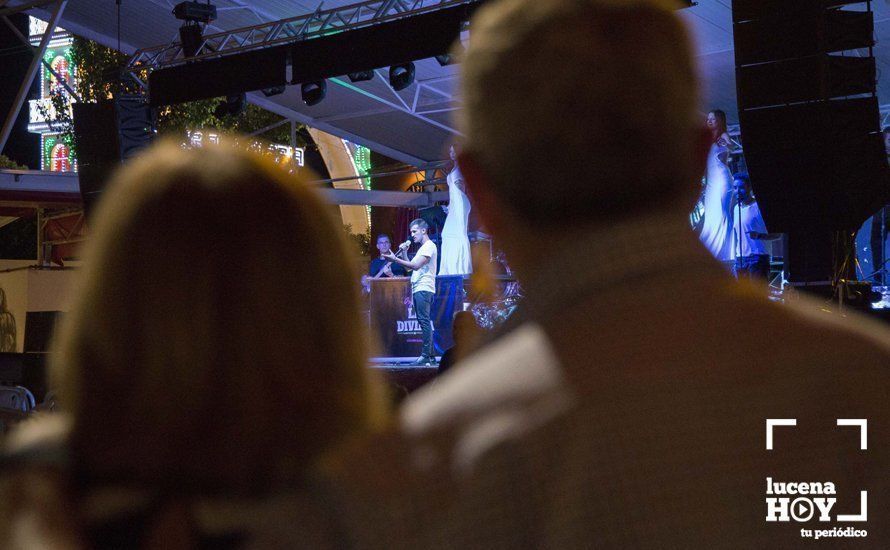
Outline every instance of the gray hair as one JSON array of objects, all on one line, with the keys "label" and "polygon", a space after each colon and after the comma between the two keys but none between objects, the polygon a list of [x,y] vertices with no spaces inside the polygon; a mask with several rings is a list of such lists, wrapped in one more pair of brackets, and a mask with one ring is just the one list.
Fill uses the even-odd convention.
[{"label": "gray hair", "polygon": [[463,149],[477,158],[488,174],[492,192],[530,223],[543,226],[608,217],[619,217],[673,197],[696,179],[692,164],[695,129],[699,126],[697,80],[685,28],[674,12],[675,2],[656,0],[504,0],[486,5],[472,21],[470,43],[461,69],[464,107],[457,120],[464,136]]}]

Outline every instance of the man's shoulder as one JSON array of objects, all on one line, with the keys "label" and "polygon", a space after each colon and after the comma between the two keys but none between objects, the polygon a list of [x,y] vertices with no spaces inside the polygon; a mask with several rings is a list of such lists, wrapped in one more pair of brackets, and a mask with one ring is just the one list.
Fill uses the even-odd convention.
[{"label": "man's shoulder", "polygon": [[520,436],[520,432],[542,424],[565,411],[575,400],[563,377],[561,368],[547,336],[538,325],[527,323],[480,350],[456,366],[432,386],[413,395],[403,406],[400,417],[402,433],[409,439],[437,439],[460,442],[482,425],[491,425],[492,419],[499,419],[498,426],[486,435],[486,447]]},{"label": "man's shoulder", "polygon": [[427,240],[426,242],[422,244],[418,250],[418,254],[426,256],[430,256],[435,255],[437,251],[435,243],[431,240]]}]

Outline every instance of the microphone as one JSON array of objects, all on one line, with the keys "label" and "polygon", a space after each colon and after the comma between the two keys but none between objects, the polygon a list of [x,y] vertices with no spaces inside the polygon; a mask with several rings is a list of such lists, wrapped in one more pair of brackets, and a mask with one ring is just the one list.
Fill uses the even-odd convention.
[{"label": "microphone", "polygon": [[412,241],[411,240],[410,238],[403,243],[399,245],[399,249],[406,249],[410,247]]}]

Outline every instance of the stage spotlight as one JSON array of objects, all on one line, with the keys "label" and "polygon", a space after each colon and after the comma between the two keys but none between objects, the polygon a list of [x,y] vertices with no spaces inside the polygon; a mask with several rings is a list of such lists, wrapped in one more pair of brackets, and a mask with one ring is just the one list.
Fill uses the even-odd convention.
[{"label": "stage spotlight", "polygon": [[464,49],[462,44],[458,43],[451,52],[435,56],[436,61],[442,66],[452,65],[458,63],[460,59],[463,55]]},{"label": "stage spotlight", "polygon": [[395,91],[399,91],[404,89],[411,85],[414,81],[415,75],[415,65],[411,62],[391,66],[389,72],[389,78],[390,84]]},{"label": "stage spotlight", "polygon": [[301,84],[301,97],[306,106],[313,106],[321,102],[325,98],[326,92],[326,80],[318,80]]},{"label": "stage spotlight", "polygon": [[196,1],[187,1],[179,3],[175,6],[172,12],[177,19],[192,22],[208,24],[217,18],[217,8],[209,2],[203,4]]},{"label": "stage spotlight", "polygon": [[373,70],[367,70],[350,73],[348,74],[349,80],[353,83],[372,80],[374,78],[375,74]]},{"label": "stage spotlight", "polygon": [[441,65],[439,66],[445,66],[450,65],[456,63],[455,57],[451,54],[444,54],[435,56],[436,61]]},{"label": "stage spotlight", "polygon": [[176,5],[172,12],[175,17],[186,22],[179,30],[180,39],[184,56],[188,58],[196,55],[203,41],[202,30],[199,23],[207,24],[217,18],[217,8],[208,1],[205,5],[195,1],[186,1]]},{"label": "stage spotlight", "polygon": [[268,88],[261,90],[265,97],[270,97],[278,95],[284,93],[286,87],[283,85],[279,86]]}]

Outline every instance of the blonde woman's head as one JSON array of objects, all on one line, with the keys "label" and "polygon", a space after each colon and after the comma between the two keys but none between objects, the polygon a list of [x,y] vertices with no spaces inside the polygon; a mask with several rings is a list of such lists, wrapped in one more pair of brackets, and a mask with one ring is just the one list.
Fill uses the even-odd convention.
[{"label": "blonde woman's head", "polygon": [[366,340],[359,317],[355,280],[339,225],[332,218],[330,209],[304,181],[287,175],[266,158],[228,145],[190,151],[169,143],[157,146],[116,174],[97,212],[78,296],[62,330],[52,376],[63,406],[73,414],[72,447],[77,460],[88,476],[247,492],[261,491],[280,476],[291,477],[347,433],[372,427],[381,417],[377,388],[366,367]]}]

